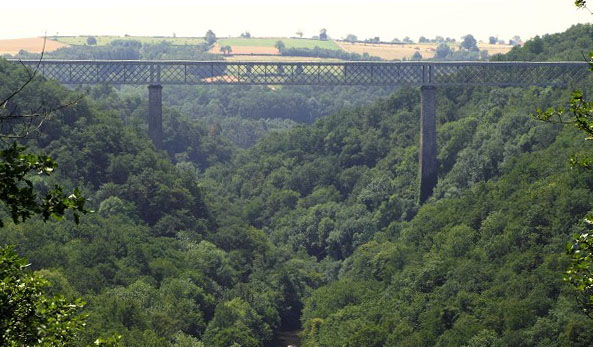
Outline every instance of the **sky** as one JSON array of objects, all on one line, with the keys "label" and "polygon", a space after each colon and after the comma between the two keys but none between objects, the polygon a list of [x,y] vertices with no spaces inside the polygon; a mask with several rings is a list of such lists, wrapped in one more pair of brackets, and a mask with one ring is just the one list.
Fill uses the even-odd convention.
[{"label": "sky", "polygon": [[34,0],[12,1],[5,0],[1,7],[0,39],[18,38],[48,35],[106,35],[173,36],[203,36],[210,28],[219,37],[237,36],[246,30],[256,37],[280,37],[295,36],[296,31],[302,31],[307,38],[317,34],[324,27],[331,38],[339,39],[354,33],[360,40],[379,36],[383,42],[407,36],[415,40],[420,36],[431,38],[438,36],[460,38],[468,33],[485,42],[491,35],[506,40],[518,34],[523,40],[548,33],[562,32],[575,23],[591,23],[593,15],[585,10],[575,9],[573,0],[360,0],[242,0],[99,0]]}]

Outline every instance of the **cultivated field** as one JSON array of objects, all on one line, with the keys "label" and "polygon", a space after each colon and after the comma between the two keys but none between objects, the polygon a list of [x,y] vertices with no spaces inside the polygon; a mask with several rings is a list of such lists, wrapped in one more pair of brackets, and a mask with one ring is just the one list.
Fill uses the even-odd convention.
[{"label": "cultivated field", "polygon": [[[8,54],[13,55],[17,54],[20,50],[24,50],[33,53],[41,53],[44,43],[44,38],[24,38],[22,39],[12,39],[0,40],[0,54]],[[68,45],[64,43],[54,41],[47,39],[45,45],[45,51],[49,52],[54,51],[62,47],[67,47]]]},{"label": "cultivated field", "polygon": [[335,42],[330,40],[326,41],[307,39],[283,38],[252,38],[248,39],[244,38],[229,38],[227,39],[218,39],[217,43],[209,50],[210,53],[217,54],[222,54],[219,47],[226,46],[231,46],[233,56],[234,55],[280,55],[280,53],[275,46],[278,41],[282,41],[286,48],[307,48],[312,49],[315,47],[319,47],[324,49],[339,50],[341,49]]},{"label": "cultivated field", "polygon": [[275,48],[276,41],[282,41],[286,48],[307,48],[312,49],[316,46],[320,48],[327,49],[340,50],[339,46],[332,40],[323,41],[319,40],[309,39],[285,38],[248,38],[250,39],[242,38],[219,38],[217,43],[223,46],[230,46],[234,49],[236,47],[254,46],[255,47],[268,47]]},{"label": "cultivated field", "polygon": [[509,52],[512,48],[514,46],[508,45],[494,45],[486,43],[478,43],[478,48],[481,50],[487,50],[489,54],[490,55],[499,54],[503,54]]},{"label": "cultivated field", "polygon": [[228,61],[255,62],[339,62],[343,60],[330,58],[306,57],[284,56],[277,55],[273,56],[267,55],[246,55],[232,56],[233,55],[223,58]]},{"label": "cultivated field", "polygon": [[[157,37],[135,36],[94,36],[97,41],[97,45],[106,45],[115,40],[135,40],[144,43],[152,44],[159,43],[163,41],[169,42],[174,45],[197,45],[205,42],[203,37]],[[89,36],[85,35],[79,36],[58,36],[57,41],[71,45],[86,45]]]},{"label": "cultivated field", "polygon": [[341,41],[336,43],[344,50],[348,52],[360,54],[367,53],[372,56],[376,56],[386,60],[400,60],[405,58],[408,59],[412,57],[415,52],[419,52],[424,59],[431,58],[434,56],[435,52],[436,44],[384,44],[362,43],[352,43]]},{"label": "cultivated field", "polygon": [[[395,60],[410,59],[415,52],[419,52],[425,60],[426,59],[433,58],[438,44],[434,43],[393,44],[354,43],[342,41],[335,42],[344,50],[348,52],[362,54],[366,52],[371,55],[380,57],[386,60]],[[479,43],[478,46],[480,50],[488,50],[490,55],[509,52],[512,46],[508,45],[492,45],[484,43]],[[451,49],[457,49],[458,44],[451,44]]]}]

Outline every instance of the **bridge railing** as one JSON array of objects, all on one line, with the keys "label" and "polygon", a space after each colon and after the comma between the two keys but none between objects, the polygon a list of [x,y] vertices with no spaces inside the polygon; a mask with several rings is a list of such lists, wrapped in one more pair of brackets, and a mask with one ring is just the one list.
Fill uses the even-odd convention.
[{"label": "bridge railing", "polygon": [[32,67],[38,64],[41,74],[50,79],[55,79],[66,84],[95,84],[99,83],[124,84],[198,85],[203,84],[320,85],[387,85],[420,86],[424,85],[447,86],[481,85],[496,86],[562,86],[586,74],[589,67],[585,62],[334,62],[281,62],[167,61],[55,60],[34,61],[30,60],[21,63]]}]

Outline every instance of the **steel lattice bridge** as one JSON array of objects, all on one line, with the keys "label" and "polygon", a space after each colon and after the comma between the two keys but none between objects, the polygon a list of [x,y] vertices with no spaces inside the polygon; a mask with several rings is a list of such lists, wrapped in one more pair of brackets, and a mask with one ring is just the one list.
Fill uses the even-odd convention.
[{"label": "steel lattice bridge", "polygon": [[463,86],[525,87],[530,86],[566,87],[588,75],[589,65],[585,62],[238,62],[216,61],[70,60],[12,60],[35,69],[47,78],[71,85],[88,84],[112,84],[149,85],[149,99],[148,129],[150,137],[157,148],[162,148],[162,85],[323,85],[398,86],[421,87],[420,178],[420,203],[424,202],[430,196],[437,181],[436,92],[436,87]]},{"label": "steel lattice bridge", "polygon": [[[41,73],[49,79],[54,79],[66,84],[87,84],[186,85],[227,84],[266,85],[341,85],[464,86],[564,86],[585,72],[588,65],[582,62],[330,62],[240,62],[214,61],[156,61],[122,60],[118,61],[96,60],[43,60],[39,68]],[[26,65],[35,67],[40,61],[21,61]]]}]

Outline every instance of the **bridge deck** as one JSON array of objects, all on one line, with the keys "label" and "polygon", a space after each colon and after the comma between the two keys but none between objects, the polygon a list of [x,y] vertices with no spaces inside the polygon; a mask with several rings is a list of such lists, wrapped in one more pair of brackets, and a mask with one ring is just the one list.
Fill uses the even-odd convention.
[{"label": "bridge deck", "polygon": [[589,65],[585,62],[327,62],[243,62],[207,61],[79,60],[28,60],[19,62],[34,68],[39,63],[39,71],[49,79],[54,79],[66,84],[126,84],[193,85],[219,84],[278,85],[390,85],[413,86],[469,86],[474,85],[497,86],[564,86],[588,72]]}]

